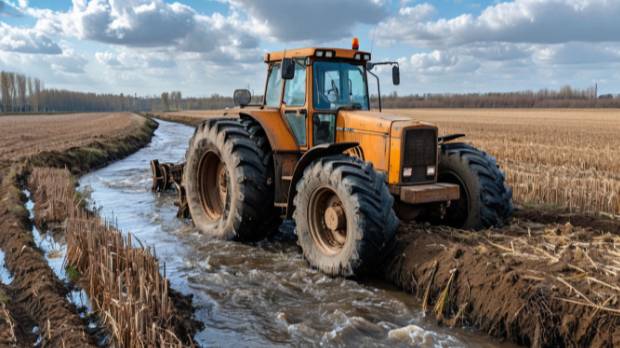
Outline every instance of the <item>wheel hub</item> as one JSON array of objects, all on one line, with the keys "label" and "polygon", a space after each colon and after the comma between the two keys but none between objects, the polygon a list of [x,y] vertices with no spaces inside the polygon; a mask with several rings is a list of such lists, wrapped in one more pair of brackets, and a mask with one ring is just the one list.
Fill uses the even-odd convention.
[{"label": "wheel hub", "polygon": [[345,220],[345,216],[344,211],[341,206],[331,206],[326,209],[324,217],[326,226],[332,231],[336,231],[344,227]]},{"label": "wheel hub", "polygon": [[203,157],[199,166],[199,174],[200,185],[199,189],[202,206],[207,216],[212,220],[217,220],[226,217],[227,206],[229,198],[228,196],[229,176],[226,166],[217,153],[213,151],[209,151]]},{"label": "wheel hub", "polygon": [[316,190],[311,196],[308,213],[310,232],[315,243],[324,254],[329,255],[334,255],[339,253],[344,247],[347,237],[347,223],[346,214],[341,201],[335,191],[327,187],[323,187]]}]

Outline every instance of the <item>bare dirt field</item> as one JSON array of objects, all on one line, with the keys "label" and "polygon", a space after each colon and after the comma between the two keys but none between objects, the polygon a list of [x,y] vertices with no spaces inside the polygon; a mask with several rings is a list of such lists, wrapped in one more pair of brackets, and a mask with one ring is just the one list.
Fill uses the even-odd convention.
[{"label": "bare dirt field", "polygon": [[[508,183],[513,187],[514,199],[517,204],[574,212],[603,213],[607,215],[620,215],[620,127],[620,110],[616,109],[388,109],[383,112],[410,116],[414,119],[435,123],[442,134],[466,133],[465,140],[495,156],[507,176]],[[205,110],[164,113],[163,118],[194,124],[199,123],[201,119],[221,115],[232,110]]]},{"label": "bare dirt field", "polygon": [[0,116],[0,161],[10,161],[31,156],[43,151],[62,151],[74,147],[78,147],[108,138],[116,138],[135,133],[144,124],[145,119],[137,115],[126,113],[87,113],[83,114],[49,115],[7,116]]}]

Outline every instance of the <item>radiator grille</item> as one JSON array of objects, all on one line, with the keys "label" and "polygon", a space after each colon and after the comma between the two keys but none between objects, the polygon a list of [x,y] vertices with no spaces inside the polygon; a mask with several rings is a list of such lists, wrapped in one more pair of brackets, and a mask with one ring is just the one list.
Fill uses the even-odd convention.
[{"label": "radiator grille", "polygon": [[[434,181],[434,176],[428,177],[426,170],[428,166],[436,166],[437,156],[437,135],[435,129],[426,129],[411,129],[406,131],[404,138],[404,144],[401,174],[401,182],[409,184],[414,183],[422,183]],[[403,168],[412,168],[412,172],[410,176],[403,176]]]}]

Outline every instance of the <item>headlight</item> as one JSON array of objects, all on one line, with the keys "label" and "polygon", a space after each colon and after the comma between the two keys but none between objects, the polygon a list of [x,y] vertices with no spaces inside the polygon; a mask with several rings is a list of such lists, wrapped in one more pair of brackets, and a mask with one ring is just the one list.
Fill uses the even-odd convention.
[{"label": "headlight", "polygon": [[410,177],[412,174],[412,168],[410,167],[405,167],[403,170],[403,177]]},{"label": "headlight", "polygon": [[426,174],[428,177],[435,176],[436,172],[435,166],[428,166],[426,170]]}]

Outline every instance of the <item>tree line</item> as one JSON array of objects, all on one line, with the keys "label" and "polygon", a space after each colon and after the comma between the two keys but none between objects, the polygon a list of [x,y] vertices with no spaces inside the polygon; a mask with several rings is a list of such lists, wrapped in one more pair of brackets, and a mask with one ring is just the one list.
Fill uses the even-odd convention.
[{"label": "tree line", "polygon": [[[598,95],[596,87],[584,89],[576,89],[566,85],[558,90],[545,89],[537,91],[529,91],[498,93],[443,94],[424,94],[400,96],[395,92],[388,95],[382,96],[382,105],[386,108],[616,108],[620,107],[620,95],[614,95],[610,94]],[[374,96],[370,100],[373,106],[378,105],[378,97]]]},{"label": "tree line", "polygon": [[[5,113],[72,112],[117,111],[167,111],[213,109],[221,109],[234,106],[232,97],[215,94],[208,97],[183,97],[180,91],[165,92],[158,96],[144,96],[117,94],[104,94],[80,92],[58,89],[45,88],[43,82],[37,78],[32,78],[23,74],[1,71],[0,76],[0,112]],[[496,93],[444,94],[423,94],[400,96],[395,92],[382,96],[383,108],[620,108],[620,95],[598,95],[596,87],[584,89],[576,89],[566,85],[558,90],[548,90]],[[378,99],[376,95],[370,97],[372,106],[378,107]],[[252,97],[252,103],[259,103],[263,100],[261,95]]]}]

